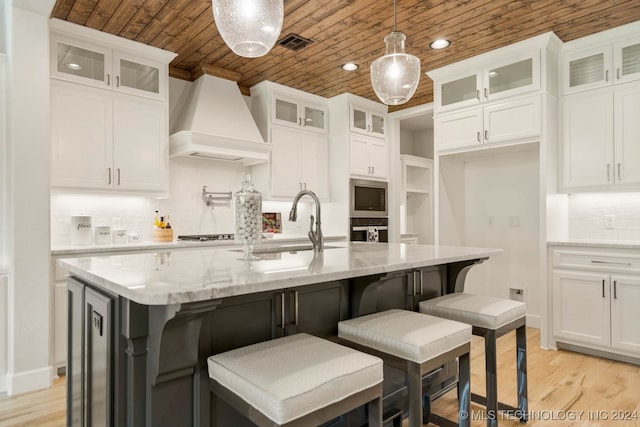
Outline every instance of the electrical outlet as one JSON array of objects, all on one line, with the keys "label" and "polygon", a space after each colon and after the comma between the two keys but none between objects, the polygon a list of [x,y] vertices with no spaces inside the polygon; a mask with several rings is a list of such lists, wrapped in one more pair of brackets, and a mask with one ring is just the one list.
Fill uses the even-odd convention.
[{"label": "electrical outlet", "polygon": [[605,215],[605,229],[615,229],[615,216],[613,215]]}]

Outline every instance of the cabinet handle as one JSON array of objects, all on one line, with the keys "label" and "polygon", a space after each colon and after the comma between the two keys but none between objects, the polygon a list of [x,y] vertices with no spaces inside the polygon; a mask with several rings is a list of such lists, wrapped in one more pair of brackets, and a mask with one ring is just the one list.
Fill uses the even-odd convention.
[{"label": "cabinet handle", "polygon": [[616,77],[619,81],[620,79],[620,68],[617,68],[616,71]]},{"label": "cabinet handle", "polygon": [[480,101],[480,91],[479,89],[475,92],[477,92],[476,95],[477,100]]},{"label": "cabinet handle", "polygon": [[423,293],[423,283],[421,271],[417,271],[417,275],[419,284],[420,294],[421,296]]},{"label": "cabinet handle", "polygon": [[304,190],[307,190],[307,183],[306,182],[302,183],[304,184]]},{"label": "cabinet handle", "polygon": [[485,130],[484,133],[484,138],[487,142],[489,138],[488,137],[488,130]]},{"label": "cabinet handle", "polygon": [[611,180],[610,177],[610,164],[607,164],[607,181],[609,182]]},{"label": "cabinet handle", "polygon": [[375,174],[375,166],[373,166],[371,167],[372,171],[372,174]]},{"label": "cabinet handle", "polygon": [[608,82],[609,80],[609,70],[606,70],[605,73],[605,81]]},{"label": "cabinet handle", "polygon": [[108,171],[108,185],[111,185],[112,181],[111,173],[111,169],[109,166]]},{"label": "cabinet handle", "polygon": [[110,86],[110,74],[105,75],[107,76],[107,86]]},{"label": "cabinet handle", "polygon": [[299,321],[299,292],[295,290],[294,295],[294,325],[298,327]]},{"label": "cabinet handle", "polygon": [[617,163],[617,177],[618,181],[621,181],[621,163]]},{"label": "cabinet handle", "polygon": [[302,119],[300,118],[298,118],[298,122],[299,126],[302,126]]},{"label": "cabinet handle", "polygon": [[614,295],[614,299],[617,299],[617,281],[614,281],[613,284]]},{"label": "cabinet handle", "polygon": [[285,292],[282,292],[281,295],[281,329],[285,330],[284,329],[286,328],[285,321]]},{"label": "cabinet handle", "polygon": [[480,142],[481,141],[480,136],[480,131],[478,131],[477,134],[477,142]]},{"label": "cabinet handle", "polygon": [[371,133],[371,126],[369,125],[367,125],[367,133]]},{"label": "cabinet handle", "polygon": [[117,168],[117,185],[120,185],[121,183],[121,173],[120,168]]},{"label": "cabinet handle", "polygon": [[417,294],[416,289],[416,284],[417,280],[416,275],[416,271],[414,270],[411,272],[412,276],[412,285],[413,289],[409,292],[409,295],[415,296]]},{"label": "cabinet handle", "polygon": [[302,182],[299,182],[299,191],[302,191]]},{"label": "cabinet handle", "polygon": [[629,262],[609,261],[593,260],[589,261],[593,264],[606,264],[624,266],[631,266],[631,263]]},{"label": "cabinet handle", "polygon": [[488,99],[488,90],[486,87],[484,90],[484,95],[485,99]]},{"label": "cabinet handle", "polygon": [[602,283],[602,298],[605,298],[605,281],[603,278]]},{"label": "cabinet handle", "polygon": [[120,85],[120,77],[118,76],[116,76],[116,87],[119,87]]}]

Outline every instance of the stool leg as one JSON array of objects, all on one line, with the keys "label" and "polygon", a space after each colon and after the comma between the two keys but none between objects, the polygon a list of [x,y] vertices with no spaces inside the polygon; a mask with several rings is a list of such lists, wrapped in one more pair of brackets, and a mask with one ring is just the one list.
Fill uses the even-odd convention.
[{"label": "stool leg", "polygon": [[487,427],[497,427],[498,406],[497,385],[497,366],[496,343],[496,334],[495,330],[488,330],[484,336],[485,342],[485,355],[486,377],[486,398],[487,420]]},{"label": "stool leg", "polygon": [[422,427],[422,380],[420,372],[420,365],[409,361],[407,370],[408,378],[409,418],[409,427]]},{"label": "stool leg", "polygon": [[380,395],[379,397],[371,401],[367,404],[368,420],[368,426],[373,427],[377,426],[382,427],[383,416],[382,411],[383,407],[382,398]]},{"label": "stool leg", "polygon": [[[459,427],[469,427],[470,423],[470,359],[469,352],[460,356],[458,361],[459,365],[458,394],[459,407],[458,422]],[[466,416],[461,416],[461,414],[466,414]]]},{"label": "stool leg", "polygon": [[528,418],[528,413],[527,372],[526,347],[526,325],[516,328],[516,343],[517,349],[516,353],[517,361],[517,381],[519,417],[521,422],[526,422]]}]

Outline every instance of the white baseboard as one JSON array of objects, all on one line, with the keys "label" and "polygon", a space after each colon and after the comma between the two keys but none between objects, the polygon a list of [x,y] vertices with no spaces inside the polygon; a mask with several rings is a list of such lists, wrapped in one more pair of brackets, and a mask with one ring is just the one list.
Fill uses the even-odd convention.
[{"label": "white baseboard", "polygon": [[7,395],[12,396],[17,395],[43,389],[49,388],[52,384],[53,372],[51,367],[48,366],[43,368],[14,374],[10,373],[6,374],[6,383]]},{"label": "white baseboard", "polygon": [[0,394],[6,393],[7,391],[7,385],[6,374],[2,373],[4,374],[0,374]]},{"label": "white baseboard", "polygon": [[540,329],[541,321],[541,319],[539,315],[527,314],[526,317],[526,321],[527,327],[531,327],[533,328]]}]

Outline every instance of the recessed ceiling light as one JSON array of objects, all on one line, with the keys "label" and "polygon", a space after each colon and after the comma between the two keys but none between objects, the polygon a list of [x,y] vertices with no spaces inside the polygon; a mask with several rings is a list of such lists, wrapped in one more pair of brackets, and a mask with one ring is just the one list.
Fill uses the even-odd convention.
[{"label": "recessed ceiling light", "polygon": [[435,49],[443,49],[449,46],[450,45],[450,41],[445,39],[438,39],[429,44],[430,48]]},{"label": "recessed ceiling light", "polygon": [[354,71],[358,69],[359,67],[356,63],[350,62],[344,64],[340,67],[345,71]]},{"label": "recessed ceiling light", "polygon": [[68,63],[67,62],[66,67],[72,70],[79,70],[83,68],[79,65],[80,64],[75,63]]}]

